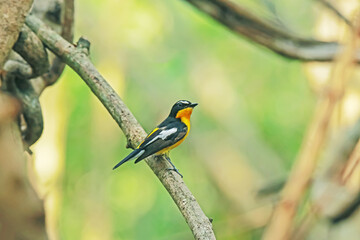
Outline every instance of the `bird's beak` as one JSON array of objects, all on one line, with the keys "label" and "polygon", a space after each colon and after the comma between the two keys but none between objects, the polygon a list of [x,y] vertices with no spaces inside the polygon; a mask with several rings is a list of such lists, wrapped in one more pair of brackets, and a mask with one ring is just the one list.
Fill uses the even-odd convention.
[{"label": "bird's beak", "polygon": [[190,107],[193,108],[199,104],[197,103],[194,103],[190,104]]}]

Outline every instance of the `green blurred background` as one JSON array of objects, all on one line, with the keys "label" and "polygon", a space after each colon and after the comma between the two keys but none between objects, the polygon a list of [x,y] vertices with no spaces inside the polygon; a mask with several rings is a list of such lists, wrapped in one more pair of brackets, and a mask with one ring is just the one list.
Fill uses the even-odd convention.
[{"label": "green blurred background", "polygon": [[[183,1],[137,0],[131,1],[109,0],[76,0],[75,29],[75,40],[84,35],[91,43],[91,57],[96,67],[115,89],[147,132],[163,120],[176,100],[185,99],[199,103],[192,116],[192,129],[186,141],[178,149],[171,151],[171,158],[184,176],[184,180],[208,216],[213,219],[214,231],[219,239],[258,239],[272,209],[272,200],[256,198],[256,193],[259,188],[285,177],[298,151],[306,125],[311,115],[315,99],[301,63],[283,58],[238,36]],[[126,139],[116,124],[80,78],[67,67],[58,83],[45,91],[41,98],[45,120],[44,134],[35,147],[35,167],[39,179],[41,192],[46,196],[47,221],[52,238],[69,240],[116,239],[193,239],[192,235],[179,211],[166,191],[144,162],[135,165],[131,162],[112,172],[112,167],[130,152],[126,147]],[[272,1],[278,16],[292,28],[308,35],[312,34],[315,7],[312,1],[279,1]],[[260,17],[273,17],[268,7],[269,1],[237,1]]]}]

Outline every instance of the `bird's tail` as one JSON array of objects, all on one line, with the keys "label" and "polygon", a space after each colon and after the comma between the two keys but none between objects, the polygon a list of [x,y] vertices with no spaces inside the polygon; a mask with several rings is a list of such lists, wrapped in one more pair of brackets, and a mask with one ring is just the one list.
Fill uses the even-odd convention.
[{"label": "bird's tail", "polygon": [[113,170],[117,168],[123,164],[124,163],[132,159],[140,157],[145,151],[145,150],[136,149],[133,151],[126,157],[122,160],[115,166],[114,165]]}]

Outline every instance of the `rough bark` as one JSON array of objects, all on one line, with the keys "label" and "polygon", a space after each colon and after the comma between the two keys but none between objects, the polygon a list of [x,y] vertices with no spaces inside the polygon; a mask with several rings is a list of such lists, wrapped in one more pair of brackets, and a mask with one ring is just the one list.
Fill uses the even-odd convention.
[{"label": "rough bark", "polygon": [[49,68],[48,56],[43,44],[31,30],[27,26],[23,26],[18,39],[13,47],[14,50],[31,66],[32,72],[31,76],[38,76],[47,72]]},{"label": "rough bark", "polygon": [[21,28],[24,24],[25,18],[32,4],[33,0],[0,0],[0,14],[1,18],[0,23],[0,67],[1,69],[5,61],[17,39]]}]

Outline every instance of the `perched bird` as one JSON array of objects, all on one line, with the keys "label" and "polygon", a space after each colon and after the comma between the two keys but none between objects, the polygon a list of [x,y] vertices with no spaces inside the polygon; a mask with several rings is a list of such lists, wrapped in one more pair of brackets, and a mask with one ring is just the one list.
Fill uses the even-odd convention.
[{"label": "perched bird", "polygon": [[142,143],[126,157],[117,164],[113,169],[115,169],[124,163],[132,159],[136,158],[135,163],[136,163],[149,156],[154,154],[158,155],[165,154],[167,161],[171,164],[173,168],[168,170],[172,170],[176,172],[182,177],[183,177],[178,170],[171,161],[168,155],[169,151],[174,148],[181,144],[187,136],[189,132],[190,128],[190,117],[192,113],[194,107],[198,105],[197,103],[192,103],[186,100],[180,100],[174,104],[172,108],[168,117],[161,123],[146,137]]}]

